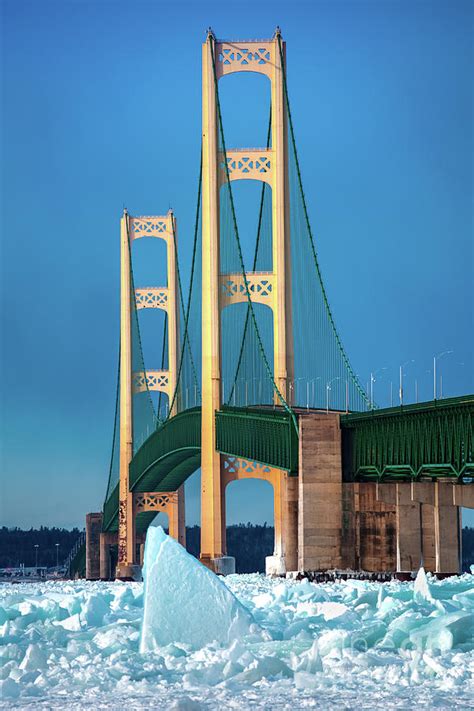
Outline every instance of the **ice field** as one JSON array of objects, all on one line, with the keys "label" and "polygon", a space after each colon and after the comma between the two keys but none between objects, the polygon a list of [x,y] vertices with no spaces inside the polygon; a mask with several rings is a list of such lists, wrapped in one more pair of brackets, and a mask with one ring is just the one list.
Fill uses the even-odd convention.
[{"label": "ice field", "polygon": [[143,632],[144,595],[142,583],[54,582],[0,586],[0,636],[1,640],[0,709],[172,709],[179,711],[202,709],[378,709],[423,707],[431,709],[474,708],[474,628],[474,577],[468,574],[439,582],[421,572],[415,583],[375,583],[352,581],[323,584],[269,579],[262,575],[234,575],[222,580],[205,571],[183,551],[180,555],[157,534],[153,556],[147,548],[145,623]]}]

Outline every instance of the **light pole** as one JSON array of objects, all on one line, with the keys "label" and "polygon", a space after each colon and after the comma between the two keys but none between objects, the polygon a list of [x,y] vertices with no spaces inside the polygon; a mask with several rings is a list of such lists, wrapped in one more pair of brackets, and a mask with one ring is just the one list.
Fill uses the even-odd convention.
[{"label": "light pole", "polygon": [[400,365],[399,372],[399,393],[400,405],[403,405],[403,379],[404,375],[403,373],[403,369],[407,364],[416,362],[413,360],[415,359],[411,359]]},{"label": "light pole", "polygon": [[58,543],[55,544],[56,548],[56,569],[60,568],[59,567],[59,548],[60,544]]},{"label": "light pole", "polygon": [[331,390],[331,385],[334,381],[339,380],[339,377],[335,377],[330,381],[326,383],[326,407],[327,415],[329,412],[329,394]]},{"label": "light pole", "polygon": [[380,372],[387,369],[386,367],[382,367],[373,372],[370,373],[370,401],[371,409],[375,409],[374,408],[373,387],[376,380],[376,375]]},{"label": "light pole", "polygon": [[297,391],[299,381],[303,381],[304,379],[303,377],[299,377],[293,380],[294,388],[293,397],[294,401],[293,404],[297,406],[298,406],[299,403],[298,398],[298,389]]},{"label": "light pole", "polygon": [[38,566],[38,554],[39,544],[34,544],[35,552],[35,567],[37,570]]},{"label": "light pole", "polygon": [[310,381],[311,385],[311,390],[312,396],[311,394],[312,400],[312,406],[314,409],[315,405],[315,383],[319,380],[321,380],[321,377],[319,376],[315,378],[314,378]]},{"label": "light pole", "polygon": [[433,356],[433,399],[436,400],[437,398],[437,361],[446,355],[451,354],[455,351],[449,350],[440,353],[440,354]]}]

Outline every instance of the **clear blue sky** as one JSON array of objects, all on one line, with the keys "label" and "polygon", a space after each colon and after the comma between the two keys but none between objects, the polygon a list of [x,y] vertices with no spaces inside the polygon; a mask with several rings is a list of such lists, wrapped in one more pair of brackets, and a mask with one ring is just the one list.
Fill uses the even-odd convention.
[{"label": "clear blue sky", "polygon": [[[180,222],[180,241],[186,266],[195,203],[200,143],[200,45],[210,24],[220,38],[270,37],[278,23],[287,42],[289,86],[306,193],[327,289],[336,320],[356,372],[366,381],[372,369],[388,368],[376,385],[378,402],[384,404],[400,363],[410,360],[405,386],[409,400],[414,397],[414,378],[418,378],[422,400],[430,398],[432,354],[452,349],[456,352],[441,361],[445,396],[473,392],[473,103],[472,80],[473,5],[470,1],[270,2],[89,2],[74,0],[31,2],[3,0],[2,189],[2,303],[1,324],[2,486],[1,523],[8,525],[83,525],[85,512],[101,508],[111,445],[118,334],[119,246],[118,220],[124,204],[132,213],[161,214],[172,204]],[[230,83],[224,88],[230,145],[262,145],[267,114],[258,95],[264,84],[248,77],[248,84]],[[241,483],[230,488],[229,521],[272,520],[271,494],[262,483]],[[196,521],[198,483],[195,477],[188,490],[189,520]]]}]

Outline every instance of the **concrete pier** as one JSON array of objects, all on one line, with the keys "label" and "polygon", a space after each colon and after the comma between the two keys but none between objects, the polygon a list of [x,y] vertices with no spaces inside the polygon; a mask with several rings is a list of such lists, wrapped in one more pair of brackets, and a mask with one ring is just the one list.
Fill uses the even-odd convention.
[{"label": "concrete pier", "polygon": [[313,413],[299,417],[299,436],[298,543],[298,567],[300,571],[333,569],[341,567],[342,533],[342,477],[341,454],[341,433],[339,423],[339,415],[334,413]]},{"label": "concrete pier", "polygon": [[88,513],[86,516],[86,580],[98,580],[100,577],[100,540],[103,517],[103,513]]}]

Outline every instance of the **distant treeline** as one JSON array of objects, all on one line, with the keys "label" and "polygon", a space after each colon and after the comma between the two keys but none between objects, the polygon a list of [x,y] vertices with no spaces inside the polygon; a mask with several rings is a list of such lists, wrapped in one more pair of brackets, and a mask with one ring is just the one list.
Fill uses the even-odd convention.
[{"label": "distant treeline", "polygon": [[[0,532],[0,567],[18,567],[21,563],[27,566],[35,566],[35,545],[38,545],[38,565],[52,567],[56,565],[56,543],[59,543],[59,563],[65,560],[81,531],[76,528],[72,530],[42,527],[38,529],[22,530],[18,528],[1,527]],[[227,527],[227,554],[236,558],[236,570],[240,573],[265,571],[265,557],[273,554],[273,545],[274,531],[272,526],[262,525],[255,525],[247,523]],[[467,571],[474,562],[474,528],[464,527],[462,534],[462,548],[463,570]],[[200,528],[198,525],[186,528],[187,550],[195,556],[199,556],[200,538]]]},{"label": "distant treeline", "polygon": [[56,565],[56,544],[59,544],[58,553],[59,565],[64,561],[73,547],[80,533],[79,529],[49,528],[42,526],[38,529],[22,530],[18,528],[10,528],[4,527],[0,528],[0,568],[11,567],[19,567],[21,563],[26,567],[33,567],[36,563],[36,552],[35,545],[38,545],[38,566],[52,567]]},{"label": "distant treeline", "polygon": [[474,528],[470,527],[464,527],[462,530],[462,572],[468,572],[471,565],[474,565]]},{"label": "distant treeline", "polygon": [[[227,554],[236,558],[236,573],[242,573],[265,572],[265,557],[273,554],[274,542],[274,526],[247,524],[227,526]],[[199,558],[200,542],[200,527],[196,526],[186,528],[186,549],[195,556]]]},{"label": "distant treeline", "polygon": [[[63,563],[81,532],[76,528],[72,530],[42,527],[38,529],[22,530],[18,528],[1,527],[0,532],[0,568],[17,567],[23,563],[26,567],[35,566],[36,556],[35,545],[38,545],[38,566],[52,567],[56,565],[56,543],[59,543],[59,563]],[[266,525],[241,524],[227,527],[227,539],[228,555],[236,557],[237,572],[256,572],[265,570],[265,556],[273,554],[274,528]],[[186,527],[187,550],[198,558],[200,545],[200,526]]]}]

